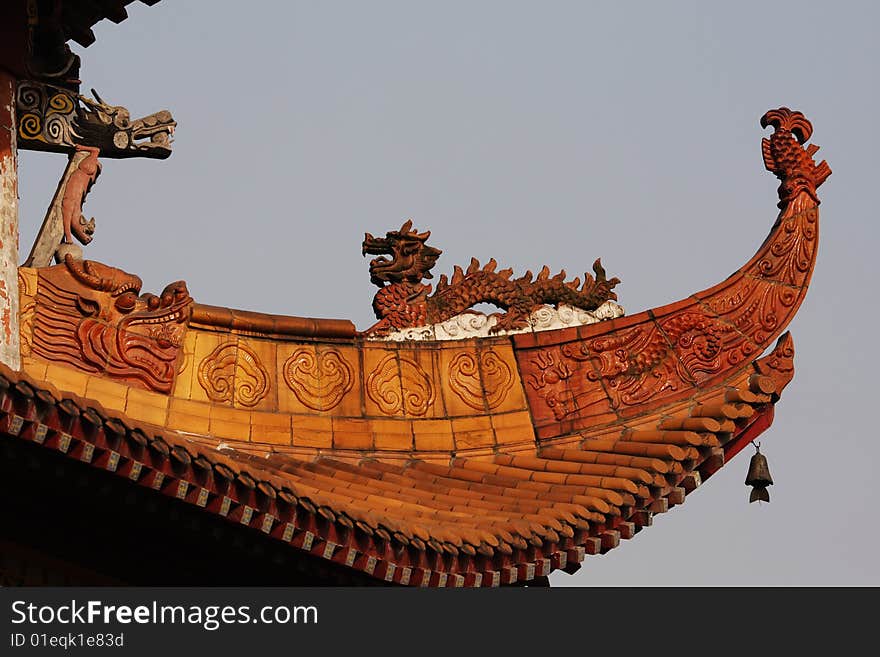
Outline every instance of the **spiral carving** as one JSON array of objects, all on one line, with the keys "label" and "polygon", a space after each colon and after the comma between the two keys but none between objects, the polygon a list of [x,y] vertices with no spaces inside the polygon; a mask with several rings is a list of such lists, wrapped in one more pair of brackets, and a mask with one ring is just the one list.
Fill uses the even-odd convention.
[{"label": "spiral carving", "polygon": [[[505,399],[513,383],[513,375],[510,367],[495,351],[490,349],[480,354],[479,362],[473,354],[466,352],[459,353],[450,363],[449,368],[450,389],[467,405],[478,411],[484,410],[484,401],[489,410],[497,408]],[[480,372],[482,366],[482,378]]]},{"label": "spiral carving", "polygon": [[232,403],[249,407],[255,406],[267,395],[269,388],[269,375],[255,353],[243,344],[228,343],[217,346],[201,363],[198,370],[198,381],[212,401],[222,403]]},{"label": "spiral carving", "polygon": [[18,130],[20,138],[27,141],[37,141],[58,146],[74,146],[71,124],[73,120],[77,105],[72,95],[62,91],[50,92],[48,87],[36,83],[24,82],[19,85],[16,97],[18,120]]},{"label": "spiral carving", "polygon": [[424,415],[433,403],[436,392],[429,376],[416,362],[400,357],[399,364],[394,354],[388,354],[377,365],[367,379],[366,386],[367,395],[384,413],[391,415],[399,413],[418,416]]},{"label": "spiral carving", "polygon": [[311,409],[319,411],[329,411],[338,405],[353,386],[353,368],[338,351],[333,350],[316,354],[311,349],[301,348],[296,350],[284,364],[283,373],[285,382],[300,402]]}]

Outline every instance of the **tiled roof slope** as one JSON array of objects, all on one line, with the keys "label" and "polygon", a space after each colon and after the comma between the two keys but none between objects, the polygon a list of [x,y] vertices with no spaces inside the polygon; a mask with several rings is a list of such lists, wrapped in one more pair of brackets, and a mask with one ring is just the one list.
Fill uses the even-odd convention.
[{"label": "tiled roof slope", "polygon": [[0,431],[6,438],[30,441],[199,507],[321,557],[399,584],[443,586],[498,586],[549,574],[553,569],[573,570],[587,555],[605,552],[652,523],[653,516],[683,502],[685,496],[771,423],[773,403],[793,372],[791,338],[786,334],[771,355],[756,362],[731,384],[653,418],[651,428],[621,429],[595,436],[573,435],[529,453],[499,453],[491,458],[452,458],[447,466],[415,459],[399,465],[366,459],[356,464],[327,457],[308,460],[278,454],[262,457],[238,451],[213,449],[102,408],[97,402],[63,393],[46,383],[0,367]]}]

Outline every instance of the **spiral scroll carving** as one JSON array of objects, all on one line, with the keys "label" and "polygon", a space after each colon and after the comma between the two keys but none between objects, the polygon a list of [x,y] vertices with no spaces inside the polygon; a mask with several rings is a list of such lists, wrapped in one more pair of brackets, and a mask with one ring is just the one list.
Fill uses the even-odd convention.
[{"label": "spiral scroll carving", "polygon": [[253,351],[244,345],[232,343],[218,345],[200,364],[198,370],[198,381],[212,401],[220,403],[232,403],[248,407],[256,406],[267,394],[269,389],[269,374]]},{"label": "spiral scroll carving", "polygon": [[513,376],[510,366],[493,350],[487,350],[480,354],[479,361],[473,354],[466,352],[459,353],[450,363],[449,368],[450,389],[466,404],[477,411],[484,411],[484,401],[489,410],[497,408],[505,399],[513,383]]},{"label": "spiral scroll carving", "polygon": [[300,402],[311,409],[319,411],[328,411],[336,407],[353,387],[353,368],[338,351],[332,350],[316,354],[313,350],[301,348],[296,350],[284,364],[283,373],[285,382]]},{"label": "spiral scroll carving", "polygon": [[399,366],[394,354],[388,354],[376,366],[367,379],[366,386],[367,395],[383,412],[389,415],[400,413],[417,416],[425,415],[433,403],[435,396],[435,389],[428,374],[416,362],[403,358],[399,358]]}]

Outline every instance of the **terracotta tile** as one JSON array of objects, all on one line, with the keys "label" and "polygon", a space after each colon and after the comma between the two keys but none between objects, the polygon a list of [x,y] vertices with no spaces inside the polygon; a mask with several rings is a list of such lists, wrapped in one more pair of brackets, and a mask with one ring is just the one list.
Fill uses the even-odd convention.
[{"label": "terracotta tile", "polygon": [[539,331],[535,332],[537,346],[548,346],[560,344],[578,339],[578,327],[569,327],[550,331]]},{"label": "terracotta tile", "polygon": [[19,267],[18,270],[20,295],[32,297],[36,295],[38,282],[38,271],[36,268],[28,267]]},{"label": "terracotta tile", "polygon": [[512,349],[507,344],[497,344],[493,346],[480,346],[479,351],[479,361],[482,378],[486,393],[487,403],[491,411],[500,413],[515,410],[525,410],[527,407],[518,365]]},{"label": "terracotta tile", "polygon": [[294,426],[293,443],[295,447],[308,448],[331,449],[333,436],[332,431],[324,431],[309,429],[300,429],[296,427],[296,420],[294,417]]},{"label": "terracotta tile", "polygon": [[314,416],[308,416],[294,415],[292,418],[294,433],[300,429],[314,431],[321,431],[332,432],[332,419],[328,417]]},{"label": "terracotta tile", "polygon": [[[189,389],[189,399],[196,401],[212,402],[212,400],[208,395],[208,393],[200,383],[198,377],[199,368],[204,360],[222,343],[234,342],[228,336],[204,331],[194,331],[195,344],[190,368],[191,372],[191,383]],[[181,390],[186,386],[181,380]]]},{"label": "terracotta tile", "polygon": [[677,313],[691,309],[698,310],[699,301],[696,296],[689,296],[678,301],[655,308],[651,309],[651,314],[655,319],[660,320]]},{"label": "terracotta tile", "polygon": [[402,416],[402,402],[403,396],[400,383],[399,368],[397,361],[397,349],[380,346],[365,344],[362,352],[364,361],[363,372],[364,405],[367,416]]},{"label": "terracotta tile", "polygon": [[516,351],[531,349],[538,346],[537,338],[537,334],[531,331],[526,333],[514,334],[510,336],[511,343]]},{"label": "terracotta tile", "polygon": [[403,392],[413,396],[405,400],[405,407],[408,416],[414,419],[446,417],[447,413],[441,388],[446,378],[445,371],[440,368],[439,355],[436,350],[415,344],[408,348],[402,347],[399,353]]},{"label": "terracotta tile", "polygon": [[515,412],[506,414],[495,414],[490,417],[491,423],[495,433],[497,444],[512,444],[526,442],[534,444],[535,438],[533,426],[528,412]]},{"label": "terracotta tile", "polygon": [[113,410],[124,412],[126,403],[126,398],[128,391],[128,386],[94,375],[89,375],[86,386],[85,397],[96,400],[109,410]]},{"label": "terracotta tile", "polygon": [[451,450],[455,448],[455,443],[452,437],[452,422],[448,420],[413,420],[413,432],[415,436],[415,446],[416,450]]},{"label": "terracotta tile", "polygon": [[325,359],[329,356],[334,359],[338,358],[340,362],[350,369],[350,376],[351,382],[338,405],[332,409],[333,413],[343,416],[357,417],[363,414],[361,371],[359,350],[354,347],[330,345],[318,345],[318,351]]},{"label": "terracotta tile", "polygon": [[572,380],[581,376],[586,378],[586,370],[592,367],[589,363],[568,358],[559,348],[548,348],[541,350],[535,350],[519,354],[519,367],[529,408],[536,424],[541,425],[556,422],[561,418],[572,417],[577,408],[576,401],[570,388]]},{"label": "terracotta tile", "polygon": [[[456,453],[473,460],[481,460],[490,461],[496,456],[496,450],[495,446],[488,446],[484,447],[479,447],[469,448],[465,450],[458,449]],[[481,481],[483,477],[478,477],[475,481]],[[509,481],[503,485],[508,485]]]},{"label": "terracotta tile", "polygon": [[210,433],[216,437],[248,441],[250,437],[250,413],[246,411],[227,407],[212,403],[210,407]]},{"label": "terracotta tile", "polygon": [[479,368],[477,350],[473,347],[456,347],[440,349],[438,355],[438,366],[441,381],[440,386],[442,397],[449,417],[459,417],[485,413],[486,409]]},{"label": "terracotta tile", "polygon": [[131,418],[159,426],[165,426],[169,400],[168,396],[150,391],[137,389],[132,387],[128,392],[125,412]]},{"label": "terracotta tile", "polygon": [[380,419],[373,419],[368,422],[373,434],[375,449],[399,451],[408,451],[413,449],[413,421],[408,420]]},{"label": "terracotta tile", "polygon": [[238,338],[238,354],[235,375],[236,394],[234,400],[234,407],[256,411],[273,411],[278,409],[278,393],[275,343],[270,341],[247,338]]},{"label": "terracotta tile", "polygon": [[291,416],[287,414],[260,412],[251,412],[251,442],[289,445],[292,444],[292,423]]},{"label": "terracotta tile", "polygon": [[437,374],[436,355],[430,350],[416,349],[401,349],[399,356],[399,361],[401,376],[401,386],[404,393],[404,413],[413,419],[445,417],[445,408],[443,396],[440,389],[441,381]]},{"label": "terracotta tile", "polygon": [[333,447],[340,449],[355,449],[364,450],[373,448],[373,438],[369,421],[360,419],[332,418],[333,442]]},{"label": "terracotta tile", "polygon": [[495,444],[494,433],[489,418],[484,416],[477,416],[477,417],[454,419],[452,421],[452,425],[455,441],[456,449],[466,449],[493,446]]},{"label": "terracotta tile", "polygon": [[180,352],[178,369],[172,390],[172,396],[184,399],[189,399],[191,395],[191,388],[194,383],[195,371],[197,364],[195,360],[196,339],[199,332],[192,329],[187,329]]},{"label": "terracotta tile", "polygon": [[413,428],[415,439],[415,449],[431,451],[440,450],[451,450],[455,448],[452,429],[452,422],[449,420],[418,420],[413,422]]},{"label": "terracotta tile", "polygon": [[73,393],[80,396],[85,396],[86,386],[89,376],[85,373],[68,367],[49,363],[47,367],[45,376],[46,380],[50,382],[60,391]]},{"label": "terracotta tile", "polygon": [[[284,372],[294,367],[297,359],[301,358],[310,363],[315,362],[317,351],[316,345],[311,343],[279,343],[277,347],[277,353],[275,371],[275,375],[279,384],[278,393],[278,409],[283,412],[310,414],[320,413],[324,414],[320,407],[314,408],[304,404],[286,381]],[[308,387],[300,386],[296,387],[300,396],[308,402],[312,402]]]},{"label": "terracotta tile", "polygon": [[200,402],[193,402],[188,400],[171,398],[166,423],[167,429],[205,435],[209,434],[209,423],[210,405]]},{"label": "terracotta tile", "polygon": [[609,412],[595,415],[587,418],[580,418],[573,420],[570,424],[570,429],[566,432],[580,431],[591,428],[598,425],[606,425],[619,419],[614,413]]},{"label": "terracotta tile", "polygon": [[35,380],[38,381],[48,380],[47,371],[49,364],[45,362],[28,357],[23,357],[21,367],[23,372]]}]

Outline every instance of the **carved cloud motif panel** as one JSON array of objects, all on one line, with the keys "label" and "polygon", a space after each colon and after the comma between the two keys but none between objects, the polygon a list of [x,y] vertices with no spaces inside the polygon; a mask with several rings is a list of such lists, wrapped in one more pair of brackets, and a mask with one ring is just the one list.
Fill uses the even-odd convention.
[{"label": "carved cloud motif panel", "polygon": [[211,400],[215,402],[234,404],[250,407],[256,406],[269,392],[270,384],[269,374],[254,351],[243,344],[227,343],[217,346],[198,366],[198,381]]},{"label": "carved cloud motif panel", "polygon": [[449,364],[449,387],[462,401],[475,410],[482,411],[487,406],[489,410],[493,410],[503,403],[514,381],[514,377],[510,367],[495,351],[489,349],[481,353],[478,360],[476,356],[469,352],[462,352],[456,355]]},{"label": "carved cloud motif panel", "polygon": [[332,350],[315,353],[313,349],[299,348],[284,362],[283,375],[285,382],[300,402],[309,408],[319,411],[329,411],[336,407],[353,387],[354,378],[353,369],[339,351]]},{"label": "carved cloud motif panel", "polygon": [[433,403],[436,393],[430,377],[415,361],[402,357],[398,358],[391,352],[379,362],[367,378],[366,383],[366,391],[369,398],[386,414],[391,415],[402,413],[406,415],[424,416]]}]

